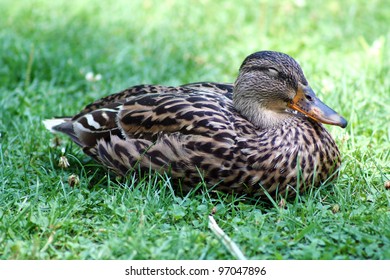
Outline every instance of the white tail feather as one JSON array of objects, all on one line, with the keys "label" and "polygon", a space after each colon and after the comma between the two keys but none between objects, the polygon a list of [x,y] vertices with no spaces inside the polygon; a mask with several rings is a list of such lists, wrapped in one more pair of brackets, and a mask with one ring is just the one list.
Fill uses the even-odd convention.
[{"label": "white tail feather", "polygon": [[50,132],[54,133],[58,132],[52,128],[54,127],[61,124],[66,122],[68,120],[64,119],[58,118],[56,119],[49,119],[43,120],[43,123],[47,130],[48,129]]}]

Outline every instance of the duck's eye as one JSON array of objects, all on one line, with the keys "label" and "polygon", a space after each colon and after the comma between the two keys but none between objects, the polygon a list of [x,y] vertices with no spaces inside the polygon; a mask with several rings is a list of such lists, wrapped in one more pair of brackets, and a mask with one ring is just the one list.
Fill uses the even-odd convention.
[{"label": "duck's eye", "polygon": [[279,75],[279,71],[275,68],[271,67],[268,68],[269,73],[273,76],[278,76]]}]

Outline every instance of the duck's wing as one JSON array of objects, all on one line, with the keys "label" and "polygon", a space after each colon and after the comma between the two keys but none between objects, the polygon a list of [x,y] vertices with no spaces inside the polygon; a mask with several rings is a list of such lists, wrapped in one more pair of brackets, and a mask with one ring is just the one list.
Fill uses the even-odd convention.
[{"label": "duck's wing", "polygon": [[176,87],[149,85],[139,85],[100,99],[86,106],[82,111],[71,118],[59,118],[45,122],[46,127],[53,131],[58,131],[69,135],[75,143],[86,149],[94,147],[99,139],[109,140],[111,136],[115,135],[123,139],[128,138],[142,138],[154,141],[159,134],[179,132],[185,134],[216,135],[225,128],[229,122],[229,111],[233,110],[231,102],[233,88],[231,84],[203,83],[194,83]]},{"label": "duck's wing", "polygon": [[74,120],[85,114],[95,110],[103,108],[112,104],[120,103],[122,104],[127,101],[138,96],[149,94],[162,94],[160,93],[184,94],[196,91],[210,92],[216,94],[221,94],[232,100],[233,84],[228,84],[205,82],[197,82],[199,83],[194,83],[182,85],[177,87],[170,86],[152,85],[139,85],[131,87],[118,93],[112,94],[95,101],[87,106],[81,111],[73,117],[73,121]]},{"label": "duck's wing", "polygon": [[180,133],[186,135],[199,135],[218,138],[223,137],[231,137],[226,132],[233,129],[233,108],[231,100],[224,95],[217,94],[214,92],[203,91],[199,89],[195,89],[185,93],[177,94],[168,92],[159,94],[149,94],[132,98],[125,102],[118,113],[117,124],[126,138],[140,138],[154,141],[160,134]]},{"label": "duck's wing", "polygon": [[[167,92],[141,95],[130,98],[120,107],[117,113],[117,128],[121,132],[121,136],[111,134],[109,138],[100,138],[94,146],[89,149],[89,153],[106,166],[125,176],[128,171],[136,167],[146,171],[150,168],[154,170],[168,172],[175,178],[183,178],[188,177],[196,180],[200,176],[199,171],[210,173],[214,183],[220,182],[219,172],[223,169],[224,178],[231,176],[228,166],[235,160],[238,139],[235,124],[239,116],[233,107],[231,98],[224,89],[217,93],[209,87],[205,88],[197,84],[185,86],[186,92],[175,93]],[[221,170],[221,164],[226,167]]]}]

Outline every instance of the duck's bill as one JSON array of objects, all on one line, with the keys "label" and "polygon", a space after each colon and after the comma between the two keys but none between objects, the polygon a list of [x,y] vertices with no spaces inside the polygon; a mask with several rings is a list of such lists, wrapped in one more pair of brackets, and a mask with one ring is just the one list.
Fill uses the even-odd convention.
[{"label": "duck's bill", "polygon": [[347,121],[340,115],[321,101],[319,98],[318,99],[310,86],[300,86],[294,99],[287,106],[302,113],[316,121],[326,124],[335,125],[345,128],[347,125]]}]

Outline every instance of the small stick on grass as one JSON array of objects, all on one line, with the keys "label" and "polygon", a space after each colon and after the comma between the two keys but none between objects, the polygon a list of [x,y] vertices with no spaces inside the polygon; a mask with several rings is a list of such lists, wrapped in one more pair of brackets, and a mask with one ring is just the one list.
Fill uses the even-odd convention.
[{"label": "small stick on grass", "polygon": [[209,223],[208,225],[211,230],[221,241],[232,255],[233,255],[239,260],[245,260],[247,259],[234,241],[233,242],[227,234],[220,228],[213,217],[210,213],[209,218]]}]

